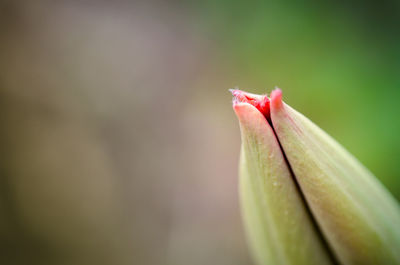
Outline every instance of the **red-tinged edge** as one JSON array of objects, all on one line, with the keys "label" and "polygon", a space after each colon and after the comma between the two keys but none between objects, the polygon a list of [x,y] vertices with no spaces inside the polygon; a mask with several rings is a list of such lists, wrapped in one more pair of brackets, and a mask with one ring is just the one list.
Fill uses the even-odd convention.
[{"label": "red-tinged edge", "polygon": [[266,96],[268,95],[258,95],[250,93],[237,89],[229,89],[232,94],[234,98],[233,99],[233,105],[235,106],[236,104],[243,103],[248,103],[256,108],[267,118],[268,122],[272,121],[271,120],[270,113],[270,99]]}]

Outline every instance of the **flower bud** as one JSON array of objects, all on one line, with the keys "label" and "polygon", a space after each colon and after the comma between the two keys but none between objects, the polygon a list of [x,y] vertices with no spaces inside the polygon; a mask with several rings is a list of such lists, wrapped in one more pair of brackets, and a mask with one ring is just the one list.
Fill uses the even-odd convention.
[{"label": "flower bud", "polygon": [[[269,99],[265,96],[256,96],[236,90],[234,94],[234,108],[240,123],[242,142],[240,164],[240,194],[243,217],[251,249],[258,264],[288,265],[293,264],[315,265],[332,264],[328,251],[311,219],[308,211],[291,173],[274,132],[265,115],[269,115]],[[259,104],[255,102],[263,102],[266,104]]]},{"label": "flower bud", "polygon": [[282,101],[282,93],[279,89],[272,92],[270,97],[251,94],[238,90],[233,90],[234,99],[233,106],[240,123],[242,142],[240,164],[240,194],[243,217],[251,249],[258,264],[339,264],[347,265],[370,264],[400,264],[400,209],[397,202],[375,177],[338,143],[308,119]]}]

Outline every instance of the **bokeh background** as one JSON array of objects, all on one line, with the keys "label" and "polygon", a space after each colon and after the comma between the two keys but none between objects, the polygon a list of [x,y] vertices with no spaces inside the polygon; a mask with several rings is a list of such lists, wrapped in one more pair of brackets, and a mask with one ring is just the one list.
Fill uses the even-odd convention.
[{"label": "bokeh background", "polygon": [[219,264],[240,265],[251,264],[242,230],[237,193],[237,166],[240,142],[239,129],[227,88],[240,87],[255,93],[267,93],[277,85],[284,91],[284,100],[332,135],[365,164],[399,200],[400,197],[400,2],[396,0],[369,1],[277,1],[42,1],[0,0],[0,264],[99,264],[176,265]]}]

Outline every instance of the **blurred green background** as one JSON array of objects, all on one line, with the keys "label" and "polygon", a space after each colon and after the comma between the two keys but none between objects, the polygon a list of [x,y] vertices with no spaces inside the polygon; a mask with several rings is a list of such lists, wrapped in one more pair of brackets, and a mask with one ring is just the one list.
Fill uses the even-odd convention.
[{"label": "blurred green background", "polygon": [[227,89],[237,86],[255,93],[269,93],[276,85],[283,90],[286,102],[307,116],[339,141],[374,173],[395,196],[400,200],[400,2],[395,0],[372,2],[358,1],[88,1],[1,1],[0,8],[0,240],[0,264],[137,264],[143,265],[250,264],[238,208],[237,189],[237,166],[240,142],[239,128],[231,106],[231,98]]}]

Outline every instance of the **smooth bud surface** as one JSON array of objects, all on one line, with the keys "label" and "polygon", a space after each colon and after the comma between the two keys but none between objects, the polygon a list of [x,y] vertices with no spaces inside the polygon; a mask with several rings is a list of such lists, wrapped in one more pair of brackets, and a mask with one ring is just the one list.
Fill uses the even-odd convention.
[{"label": "smooth bud surface", "polygon": [[305,264],[332,264],[327,251],[312,222],[291,174],[274,133],[265,116],[254,106],[246,102],[235,102],[234,108],[240,123],[242,138],[242,144],[240,164],[240,194],[243,217],[252,251],[258,264],[273,264],[278,265]]},{"label": "smooth bud surface", "polygon": [[367,169],[332,138],[308,119],[281,101],[282,92],[276,91],[271,93],[271,120],[284,152],[309,206],[328,243],[342,264],[400,264],[400,213],[398,204],[392,196]]},{"label": "smooth bud surface", "polygon": [[239,120],[242,142],[240,164],[240,194],[243,217],[252,251],[258,264],[341,264],[346,265],[369,264],[400,264],[400,210],[396,200],[392,196],[366,168],[333,139],[308,119],[282,101],[282,92],[278,90],[273,91],[270,97],[252,94],[237,90],[231,90],[234,96],[233,107]]}]

